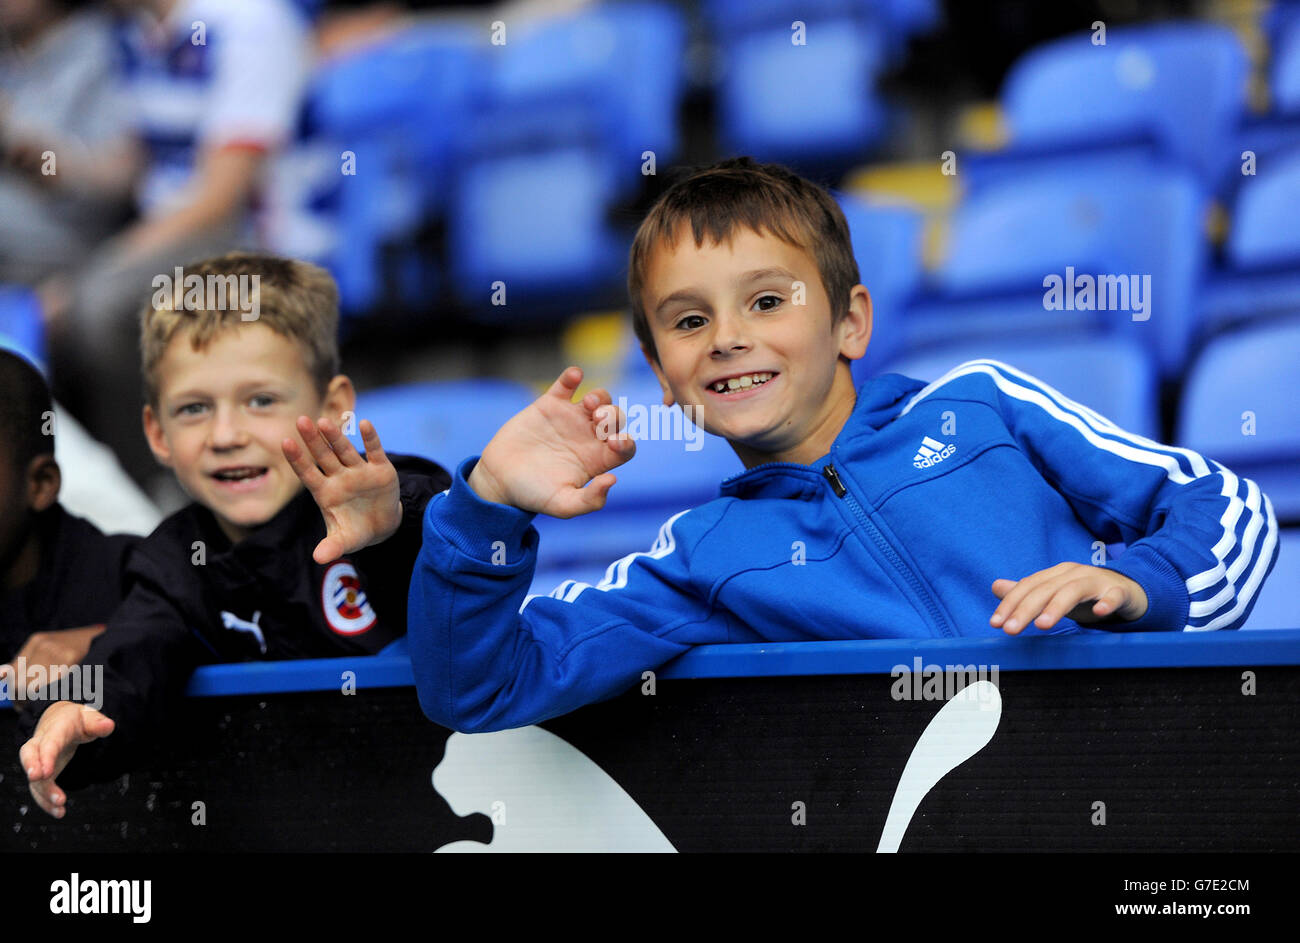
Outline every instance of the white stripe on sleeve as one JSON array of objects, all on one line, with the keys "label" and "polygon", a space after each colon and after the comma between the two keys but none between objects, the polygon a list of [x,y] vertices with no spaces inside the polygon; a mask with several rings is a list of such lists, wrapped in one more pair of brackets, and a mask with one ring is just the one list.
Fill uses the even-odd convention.
[{"label": "white stripe on sleeve", "polygon": [[[1128,461],[1163,468],[1169,480],[1180,485],[1214,474],[1223,476],[1222,494],[1229,502],[1219,520],[1222,534],[1211,549],[1217,564],[1185,581],[1190,598],[1225,579],[1224,589],[1209,600],[1193,601],[1184,630],[1201,631],[1228,625],[1250,602],[1263,578],[1277,540],[1277,528],[1271,504],[1253,481],[1247,480],[1247,499],[1241,500],[1238,477],[1215,461],[1213,471],[1204,457],[1192,450],[1166,445],[1123,430],[1090,409],[1062,395],[1051,386],[996,360],[976,360],[959,365],[912,396],[899,415],[904,415],[923,399],[959,377],[980,373],[988,375],[1005,395],[1036,405],[1057,420],[1077,430],[1091,445]],[[1251,512],[1240,540],[1239,554],[1230,568],[1223,563],[1238,544],[1237,529],[1243,510]],[[1237,603],[1204,626],[1190,623],[1209,617],[1235,598]],[[1249,566],[1249,576],[1239,590],[1237,582]],[[1257,546],[1261,530],[1267,532],[1263,546]],[[1193,473],[1189,476],[1179,460],[1185,460]],[[1261,515],[1260,498],[1266,505]]]}]

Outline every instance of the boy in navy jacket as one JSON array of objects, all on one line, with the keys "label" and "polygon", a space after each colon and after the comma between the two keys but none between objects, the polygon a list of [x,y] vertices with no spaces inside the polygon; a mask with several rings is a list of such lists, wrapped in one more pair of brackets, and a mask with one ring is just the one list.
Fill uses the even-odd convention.
[{"label": "boy in navy jacket", "polygon": [[[66,789],[118,775],[138,761],[144,748],[157,741],[197,665],[220,662],[375,654],[404,633],[411,568],[421,546],[422,513],[431,497],[448,486],[449,476],[439,465],[416,458],[383,456],[372,426],[363,420],[359,428],[374,466],[353,452],[350,483],[362,503],[371,492],[364,479],[379,479],[393,519],[385,540],[340,560],[351,533],[325,521],[283,455],[295,448],[295,426],[313,428],[301,415],[308,412],[333,434],[355,412],[355,395],[350,379],[339,372],[337,288],[327,271],[304,262],[246,253],[233,253],[185,267],[181,280],[163,282],[141,320],[141,345],[146,394],[142,423],[151,449],[195,501],[167,519],[135,549],[127,569],[129,592],[85,657],[85,664],[104,670],[100,709],[69,700],[34,702],[21,725],[31,736],[19,752],[32,795],[43,810],[59,818],[66,814]],[[314,564],[311,553],[322,541],[335,552]]]},{"label": "boy in navy jacket", "polygon": [[[564,582],[547,597],[526,598],[537,554],[536,512],[565,518],[600,509],[619,465],[634,452],[607,391],[597,390],[572,403],[582,372],[570,367],[544,396],[504,425],[478,458],[462,463],[448,492],[430,501],[410,596],[409,641],[421,703],[430,719],[461,731],[485,731],[534,723],[614,695],[691,646],[706,643],[1017,634],[1030,624],[1059,635],[1094,625],[1112,630],[1215,630],[1241,627],[1277,554],[1277,527],[1269,501],[1254,483],[1199,455],[1127,433],[1091,410],[1005,364],[987,360],[962,364],[931,384],[887,373],[854,390],[849,363],[864,353],[871,332],[871,302],[858,277],[844,218],[827,193],[787,171],[741,159],[704,170],[671,187],[649,212],[631,248],[629,284],[636,330],[669,403],[694,406],[708,432],[726,437],[748,470],[723,482],[720,498],[666,520],[652,549],[615,562],[598,585]],[[348,444],[333,436],[342,453],[332,475],[297,466],[328,516],[353,471]],[[353,533],[378,540],[396,526],[389,493],[368,507],[350,504]],[[1094,567],[1098,541],[1127,543],[1123,556]]]}]

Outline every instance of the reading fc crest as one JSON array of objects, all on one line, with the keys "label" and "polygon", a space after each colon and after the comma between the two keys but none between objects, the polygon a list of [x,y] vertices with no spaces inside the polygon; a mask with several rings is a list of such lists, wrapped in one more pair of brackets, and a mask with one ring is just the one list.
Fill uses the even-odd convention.
[{"label": "reading fc crest", "polygon": [[329,567],[325,574],[322,585],[322,599],[324,615],[331,629],[342,635],[355,635],[365,632],[375,624],[377,617],[367,598],[356,571],[351,562],[339,561]]}]

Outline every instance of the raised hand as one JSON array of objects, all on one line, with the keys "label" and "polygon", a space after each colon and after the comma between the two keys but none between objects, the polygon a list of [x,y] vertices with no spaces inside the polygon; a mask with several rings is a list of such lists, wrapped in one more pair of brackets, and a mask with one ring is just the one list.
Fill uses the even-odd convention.
[{"label": "raised hand", "polygon": [[384,453],[377,433],[369,420],[361,420],[359,427],[367,454],[364,459],[331,420],[322,417],[315,424],[307,416],[299,416],[296,425],[310,456],[293,439],[283,439],[282,451],[297,475],[315,499],[326,525],[327,533],[314,550],[313,559],[322,566],[347,553],[384,541],[397,530],[402,518],[398,473]]},{"label": "raised hand", "polygon": [[572,401],[583,375],[580,368],[568,367],[542,396],[507,422],[489,442],[469,478],[469,484],[483,499],[561,518],[578,516],[602,508],[616,477],[609,471],[630,459],[635,454],[635,442],[622,430],[624,422],[607,391],[600,389],[588,393],[578,402]]}]

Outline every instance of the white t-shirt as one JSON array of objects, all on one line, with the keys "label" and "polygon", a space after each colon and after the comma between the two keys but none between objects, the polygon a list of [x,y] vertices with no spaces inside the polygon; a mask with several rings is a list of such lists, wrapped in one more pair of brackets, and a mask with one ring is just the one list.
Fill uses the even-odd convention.
[{"label": "white t-shirt", "polygon": [[141,18],[126,27],[127,78],[136,129],[150,151],[150,164],[138,188],[137,199],[142,212],[152,216],[186,203],[199,155],[204,148],[247,147],[269,152],[279,150],[294,137],[310,66],[308,27],[296,8],[285,0],[181,0],[163,23]]}]

